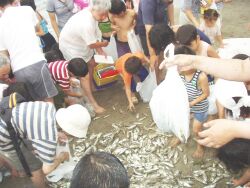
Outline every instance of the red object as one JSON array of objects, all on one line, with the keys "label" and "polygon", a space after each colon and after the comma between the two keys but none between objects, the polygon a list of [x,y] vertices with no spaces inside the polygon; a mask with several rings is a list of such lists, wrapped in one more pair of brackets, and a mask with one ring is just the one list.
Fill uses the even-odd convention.
[{"label": "red object", "polygon": [[109,70],[107,71],[106,71],[102,73],[101,74],[101,78],[104,78],[112,76],[119,74],[117,70]]}]

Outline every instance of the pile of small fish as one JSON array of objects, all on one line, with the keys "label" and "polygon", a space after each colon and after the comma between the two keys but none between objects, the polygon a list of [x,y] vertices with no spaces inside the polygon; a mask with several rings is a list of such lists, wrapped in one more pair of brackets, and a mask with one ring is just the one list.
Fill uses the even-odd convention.
[{"label": "pile of small fish", "polygon": [[[84,154],[90,151],[104,151],[112,153],[120,159],[127,169],[130,178],[131,188],[174,188],[195,187],[214,188],[220,180],[224,179],[223,182],[227,181],[227,185],[224,187],[230,187],[230,175],[222,164],[214,158],[207,158],[205,154],[203,161],[196,164],[192,157],[188,155],[188,150],[186,146],[182,144],[175,148],[167,147],[172,135],[168,133],[163,133],[158,131],[156,126],[147,114],[142,114],[142,118],[138,113],[136,116],[136,121],[128,123],[121,122],[112,124],[112,130],[107,133],[89,134],[87,139],[76,139],[74,143],[72,144],[74,160],[78,162]],[[51,186],[55,188],[59,188],[68,187],[69,183],[65,180],[63,180]],[[94,119],[96,121],[109,117],[107,114],[106,116]],[[147,124],[144,122],[151,122]]]}]

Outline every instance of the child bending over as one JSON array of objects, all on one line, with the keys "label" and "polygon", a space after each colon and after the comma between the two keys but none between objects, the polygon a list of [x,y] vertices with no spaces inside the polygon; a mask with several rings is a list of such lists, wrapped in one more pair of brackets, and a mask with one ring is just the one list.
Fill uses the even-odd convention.
[{"label": "child bending over", "polygon": [[130,54],[132,53],[127,53],[118,59],[115,66],[117,70],[120,74],[123,79],[125,86],[125,90],[129,105],[128,107],[130,111],[134,111],[135,109],[134,104],[138,103],[138,100],[135,95],[137,82],[141,82],[144,81],[148,74],[148,70],[143,66],[150,63],[148,59],[144,54],[140,53]]},{"label": "child bending over", "polygon": [[[207,120],[208,116],[208,102],[207,98],[209,95],[209,87],[207,75],[205,73],[198,70],[192,69],[194,70],[185,71],[181,72],[180,75],[184,83],[187,90],[189,103],[190,105],[190,112],[193,113],[193,131],[196,137],[198,137],[198,133],[202,130],[202,124]],[[175,54],[187,54],[194,55],[195,53],[188,47],[185,46],[175,47]],[[195,158],[202,158],[204,154],[204,147],[198,144],[196,150],[193,154],[194,159]],[[180,141],[175,139],[172,143],[172,144],[176,141],[176,144],[180,143]]]},{"label": "child bending over", "polygon": [[222,49],[224,46],[222,39],[221,28],[218,18],[219,18],[219,14],[216,10],[212,9],[209,9],[204,11],[203,19],[205,19],[201,22],[200,29],[200,30],[204,32],[209,38],[213,45],[214,44],[216,40]]}]

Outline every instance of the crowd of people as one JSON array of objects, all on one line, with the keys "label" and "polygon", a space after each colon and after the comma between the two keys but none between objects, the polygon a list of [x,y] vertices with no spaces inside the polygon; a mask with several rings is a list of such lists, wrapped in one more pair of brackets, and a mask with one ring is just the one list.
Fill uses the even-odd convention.
[{"label": "crowd of people", "polygon": [[[220,59],[215,47],[224,47],[221,27],[223,27],[222,10],[223,4],[228,0],[184,0],[181,8],[179,26],[174,25],[174,0],[47,0],[47,10],[50,20],[45,19],[37,10],[35,0],[0,0],[0,111],[0,168],[8,168],[14,176],[29,176],[36,188],[47,188],[45,176],[54,170],[63,162],[69,159],[69,153],[65,152],[56,155],[56,148],[58,144],[67,140],[67,134],[77,138],[85,138],[91,119],[96,114],[101,114],[106,111],[97,101],[93,94],[96,89],[93,76],[96,65],[94,54],[109,56],[105,49],[110,44],[113,36],[116,44],[112,50],[116,52],[118,56],[114,66],[124,82],[124,88],[128,103],[128,109],[132,112],[136,110],[136,105],[139,101],[136,94],[137,82],[143,82],[151,72],[155,72],[157,84],[161,83],[165,78],[166,71],[162,67],[178,66],[180,76],[187,90],[189,106],[193,119],[193,131],[197,141],[197,148],[193,154],[194,158],[204,158],[204,147],[218,148],[218,158],[225,163],[228,169],[237,172],[244,169],[242,177],[232,180],[235,186],[248,184],[250,182],[249,153],[250,126],[247,120],[250,115],[250,105],[245,107],[240,114],[240,119],[229,120],[225,114],[226,108],[217,101],[218,114],[212,117],[208,114],[210,90],[210,85],[214,85],[218,78],[244,82],[247,90],[249,86],[250,76],[250,62],[248,54],[241,54],[230,60]],[[75,188],[83,187],[108,188],[114,187],[129,188],[129,179],[126,169],[118,158],[111,154],[103,152],[93,152],[85,155],[79,162],[74,171],[70,187]],[[128,35],[132,30],[137,36],[136,40],[141,44],[141,49],[134,52],[131,47]],[[64,107],[56,110],[54,99],[60,91],[64,96]],[[175,45],[175,56],[171,58],[164,57],[164,51],[169,44]],[[172,148],[180,143],[179,138],[174,138],[171,143]],[[54,31],[52,35],[47,28],[49,20]],[[239,99],[243,96],[231,96]],[[165,65],[159,63],[164,59]]]}]

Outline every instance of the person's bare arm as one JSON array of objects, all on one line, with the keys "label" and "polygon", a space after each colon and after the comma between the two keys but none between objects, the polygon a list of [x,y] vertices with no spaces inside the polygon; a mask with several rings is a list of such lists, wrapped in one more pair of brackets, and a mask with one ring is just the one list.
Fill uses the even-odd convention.
[{"label": "person's bare arm", "polygon": [[222,40],[222,35],[219,35],[215,37],[215,38],[219,44],[221,48],[224,48],[223,39]]},{"label": "person's bare arm", "polygon": [[220,58],[218,54],[212,46],[210,45],[208,48],[207,53],[208,57]]},{"label": "person's bare arm", "polygon": [[156,54],[150,43],[149,38],[149,33],[152,27],[152,25],[145,25],[146,32],[147,44],[149,52],[150,58],[150,65],[151,69],[154,69],[155,63],[157,62],[157,58],[158,59]]},{"label": "person's bare arm", "polygon": [[173,3],[172,3],[168,5],[167,10],[168,17],[170,25],[171,26],[175,25],[174,24],[174,7]]},{"label": "person's bare arm", "polygon": [[55,13],[50,12],[48,13],[49,15],[49,19],[50,17],[51,24],[54,30],[55,34],[56,34],[58,39],[59,39],[60,32],[59,31],[58,25],[56,20],[56,16]]},{"label": "person's bare arm", "polygon": [[95,49],[103,47],[106,47],[108,45],[108,41],[103,41],[101,42],[97,41],[97,42],[89,45],[89,46],[91,49]]},{"label": "person's bare arm", "polygon": [[171,67],[169,66],[177,65],[180,71],[186,71],[192,69],[197,69],[202,71],[208,74],[210,74],[218,78],[222,78],[228,80],[241,81],[245,82],[250,80],[250,61],[249,59],[245,60],[233,59],[223,59],[207,57],[194,55],[175,55],[174,59],[172,60],[167,60],[166,63],[166,68]]},{"label": "person's bare arm", "polygon": [[49,174],[50,173],[54,170],[63,162],[69,159],[69,153],[65,152],[61,152],[63,153],[60,153],[58,157],[55,158],[53,164],[43,164],[43,167],[42,168],[45,175]]},{"label": "person's bare arm", "polygon": [[198,28],[199,28],[199,22],[198,21],[194,16],[192,12],[192,10],[188,9],[186,10],[184,10],[184,12],[189,20]]},{"label": "person's bare arm", "polygon": [[209,95],[209,87],[207,75],[205,73],[201,73],[199,77],[199,78],[198,82],[202,91],[202,95],[201,95],[194,100],[190,102],[190,107],[193,106],[198,103],[202,101],[208,97]]},{"label": "person's bare arm", "polygon": [[74,92],[69,89],[67,90],[63,90],[64,92],[67,96],[76,97],[83,97],[82,93],[76,92]]},{"label": "person's bare arm", "polygon": [[134,105],[132,101],[132,97],[130,87],[125,85],[125,90],[126,96],[128,100],[129,104],[128,108],[130,111],[134,111],[135,109]]}]

